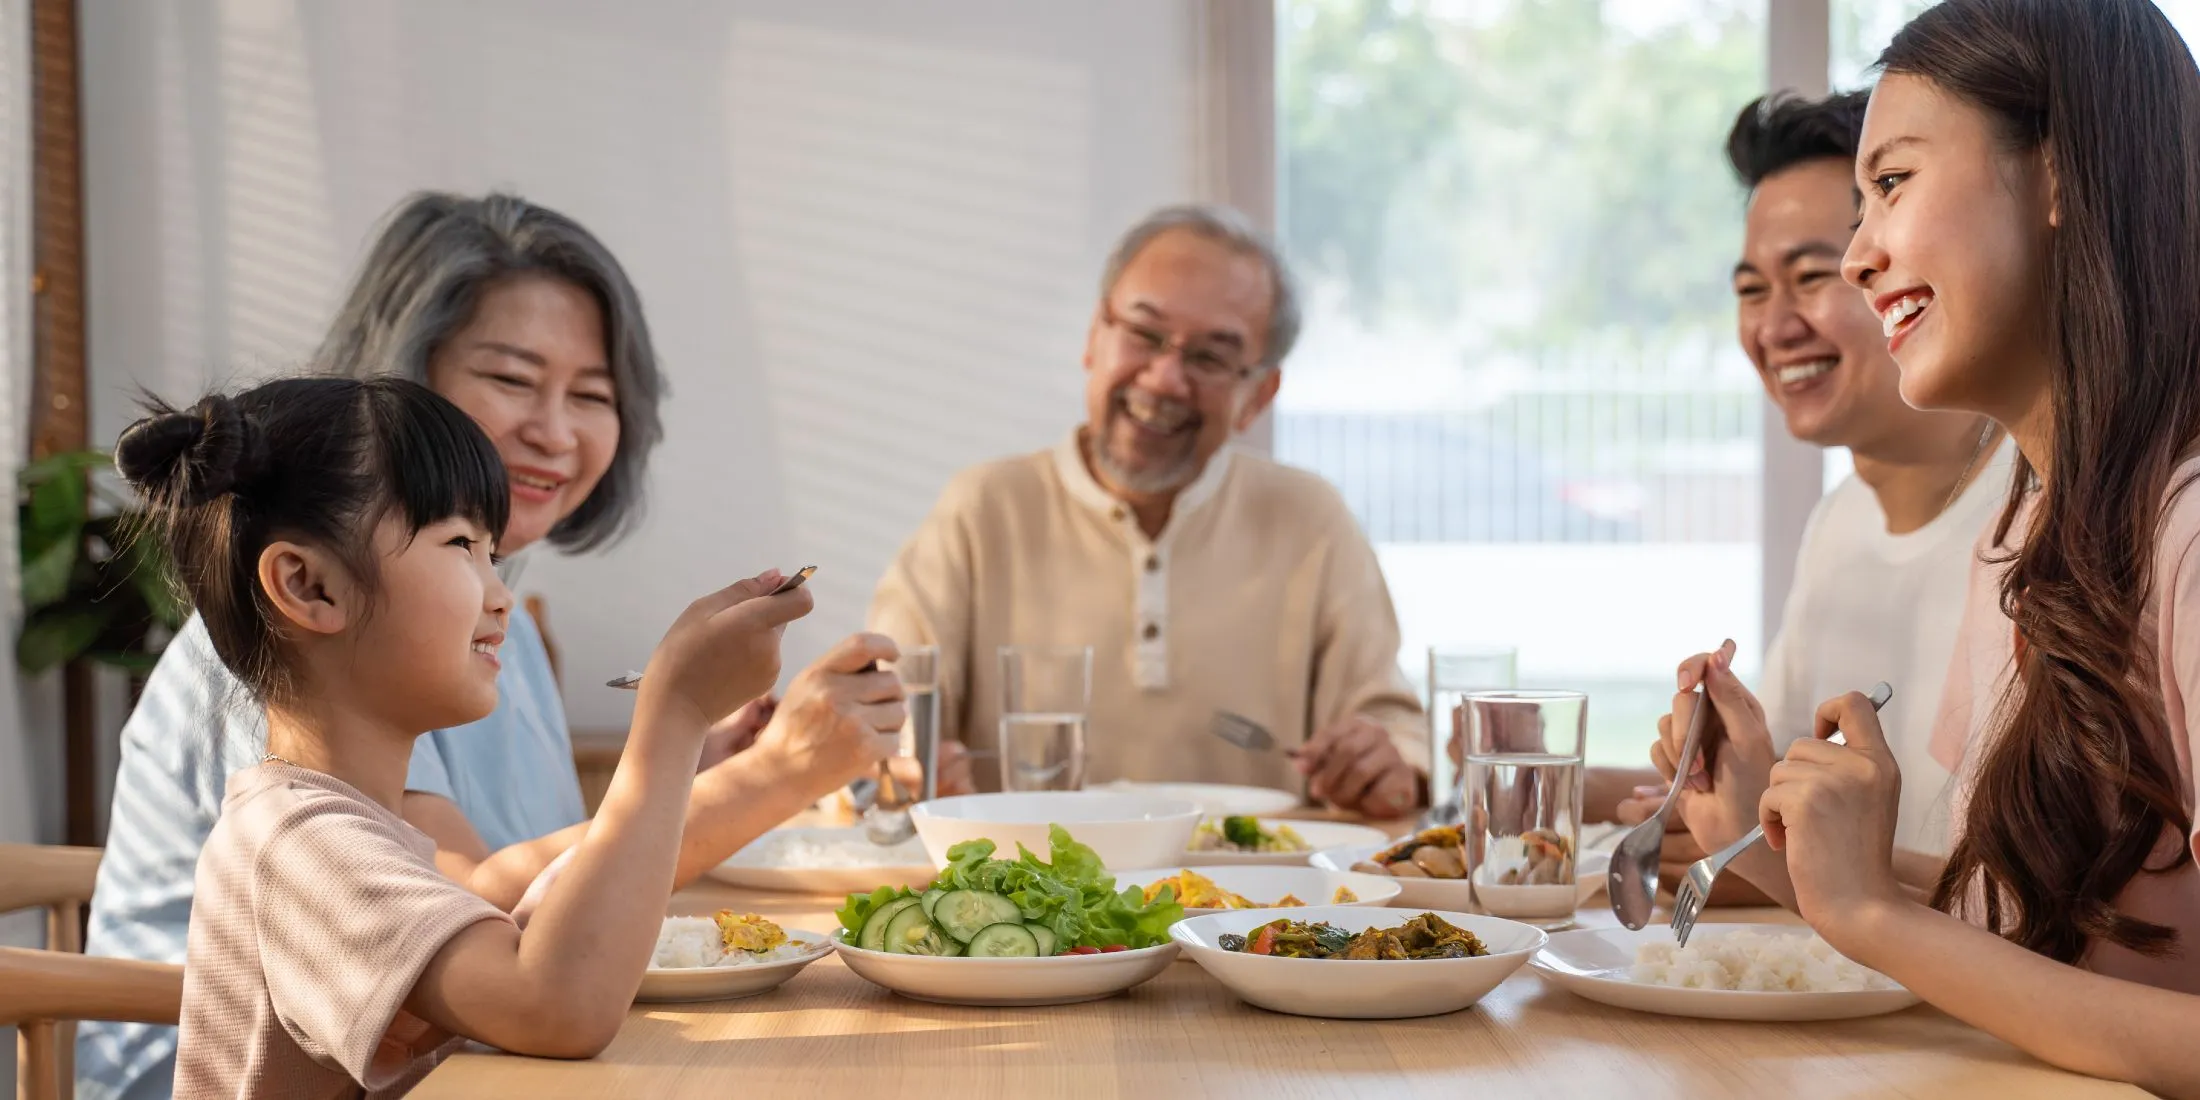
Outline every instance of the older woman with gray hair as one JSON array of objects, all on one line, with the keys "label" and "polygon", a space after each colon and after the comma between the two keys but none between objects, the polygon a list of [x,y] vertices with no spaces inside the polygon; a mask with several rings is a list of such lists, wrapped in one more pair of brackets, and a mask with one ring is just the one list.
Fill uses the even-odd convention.
[{"label": "older woman with gray hair", "polygon": [[[359,375],[395,372],[423,381],[476,419],[498,448],[510,477],[511,518],[496,547],[507,556],[507,581],[537,542],[576,552],[600,548],[628,529],[639,512],[648,456],[662,435],[657,408],[665,390],[637,294],[612,253],[574,220],[516,197],[420,194],[400,205],[381,232],[318,356],[320,368]],[[96,887],[87,950],[94,954],[182,963],[198,854],[216,819],[229,775],[263,759],[266,721],[216,656],[202,622],[194,618],[169,645],[124,729],[107,846]],[[509,910],[587,827],[560,696],[538,624],[514,607],[502,652],[498,708],[481,722],[419,737],[409,770],[403,816],[436,841],[439,868]],[[905,716],[899,682],[872,664],[897,653],[885,636],[859,633],[793,678],[784,701],[759,700],[712,731],[691,798],[677,876],[683,885],[765,831],[889,755]],[[176,1046],[175,1028],[88,1023],[77,1043],[80,1096],[168,1096]]]}]

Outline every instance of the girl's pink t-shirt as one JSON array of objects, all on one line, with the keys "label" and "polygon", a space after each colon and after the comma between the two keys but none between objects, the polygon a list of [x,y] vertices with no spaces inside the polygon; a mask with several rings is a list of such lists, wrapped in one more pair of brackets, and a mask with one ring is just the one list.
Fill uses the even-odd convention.
[{"label": "girl's pink t-shirt", "polygon": [[[2192,814],[2200,781],[2193,751],[2195,723],[2200,721],[2200,485],[2172,497],[2160,522],[2154,557],[2155,583],[2142,617],[2140,637],[2156,647],[2159,690],[2166,717],[2162,742],[2152,747],[2172,769],[2187,814]],[[2001,703],[2014,678],[2017,643],[2013,622],[2001,611],[2001,585],[2008,564],[1986,559],[2007,557],[2011,548],[1993,546],[1994,524],[1981,533],[1978,557],[1971,570],[1965,609],[1932,737],[1932,754],[1956,776],[1951,799],[1952,830],[1960,836],[1975,768],[1988,742],[2002,730]],[[2200,994],[2200,868],[2190,858],[2172,872],[2136,876],[2117,899],[2117,907],[2131,916],[2178,929],[2180,945],[2170,957],[2148,957],[2111,944],[2096,944],[2080,963],[2104,975]],[[2150,866],[2166,866],[2178,846],[2192,847],[2195,837],[2165,835]],[[2171,484],[2200,472],[2200,458],[2184,464]],[[2024,529],[2022,514],[2011,533]]]},{"label": "girl's pink t-shirt", "polygon": [[437,871],[429,837],[333,776],[268,761],[231,776],[222,814],[201,855],[189,930],[175,1087],[177,1100],[256,1097],[313,1098],[396,1097],[408,1090],[463,1041],[404,1010],[403,1005],[421,974],[446,943],[476,922],[512,918]]}]

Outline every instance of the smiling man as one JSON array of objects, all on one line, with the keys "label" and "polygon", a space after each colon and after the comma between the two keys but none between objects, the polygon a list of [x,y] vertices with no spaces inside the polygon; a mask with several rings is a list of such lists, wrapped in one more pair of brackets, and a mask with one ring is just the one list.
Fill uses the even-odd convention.
[{"label": "smiling man", "polygon": [[[1989,421],[1967,414],[1920,412],[1903,402],[1885,323],[1839,273],[1858,208],[1852,172],[1868,94],[1856,92],[1818,100],[1771,96],[1744,107],[1729,138],[1728,157],[1750,194],[1742,255],[1733,272],[1740,342],[1792,435],[1809,443],[1850,448],[1856,472],[1820,501],[1808,522],[1778,634],[1768,650],[1760,694],[1776,750],[1811,735],[1818,703],[1884,680],[1896,689],[1881,718],[1903,776],[1896,846],[1938,856],[1948,850],[1947,771],[1927,752],[1929,735],[1954,645],[1975,539],[2006,498],[2012,452]],[[1667,843],[1665,873],[1672,874],[1700,854],[1683,832]],[[1651,804],[1644,798],[1622,808],[1622,819],[1645,817]]]},{"label": "smiling man", "polygon": [[[1405,812],[1419,799],[1426,733],[1420,709],[1398,669],[1399,627],[1373,550],[1336,492],[1318,477],[1229,446],[1275,399],[1282,361],[1297,336],[1298,309],[1287,270],[1268,241],[1231,210],[1175,206],[1135,225],[1110,256],[1087,336],[1085,422],[1052,450],[984,465],[957,476],[891,567],[873,600],[872,627],[906,645],[928,641],[941,647],[942,731],[982,752],[996,748],[1002,686],[998,647],[1014,644],[1092,645],[1094,651],[1086,778],[1234,782],[1304,789],[1315,800],[1388,817]],[[1260,722],[1296,757],[1251,753],[1208,735],[1218,710]],[[998,787],[1000,768],[978,767],[981,786]]]}]

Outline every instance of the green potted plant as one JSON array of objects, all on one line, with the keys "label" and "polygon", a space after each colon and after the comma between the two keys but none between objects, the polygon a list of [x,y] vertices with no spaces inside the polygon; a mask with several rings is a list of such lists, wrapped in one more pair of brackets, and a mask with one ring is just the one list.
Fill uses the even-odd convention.
[{"label": "green potted plant", "polygon": [[167,640],[184,621],[187,611],[168,582],[165,557],[155,539],[134,537],[140,517],[131,499],[113,485],[111,455],[96,451],[74,451],[47,456],[26,466],[19,475],[19,538],[23,619],[16,652],[19,669],[31,676],[81,659],[117,668],[138,678],[150,672]]}]

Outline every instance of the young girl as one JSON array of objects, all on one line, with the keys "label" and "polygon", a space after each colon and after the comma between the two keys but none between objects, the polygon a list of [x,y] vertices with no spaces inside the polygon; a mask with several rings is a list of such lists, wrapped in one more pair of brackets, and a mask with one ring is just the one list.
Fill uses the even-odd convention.
[{"label": "young girl", "polygon": [[[1984,413],[2009,428],[2023,456],[2010,509],[1985,535],[1933,739],[1958,778],[1951,797],[1957,844],[1921,897],[1889,858],[1901,779],[1870,705],[1850,694],[1819,709],[1819,737],[1842,731],[1847,744],[1801,741],[1770,772],[1758,812],[1785,865],[1767,878],[1835,948],[1899,981],[1935,1005],[2052,1063],[2175,1095],[2200,1097],[2200,877],[2192,853],[2200,685],[2200,323],[2200,70],[2169,22],[2146,0],[1949,0],[1919,16],[1891,44],[1867,115],[1857,170],[1862,219],[1843,268],[1881,316],[1911,404]],[[1708,662],[1707,686],[1739,758],[1763,749],[1755,720],[1721,653]],[[1713,764],[1710,787],[1736,778],[1733,765]]]},{"label": "young girl", "polygon": [[771,572],[696,602],[675,622],[649,663],[628,748],[593,825],[522,935],[509,916],[436,871],[431,842],[397,815],[414,738],[481,718],[496,705],[498,653],[512,598],[493,570],[492,546],[508,515],[507,480],[492,443],[458,408],[411,381],[321,378],[285,380],[138,421],[116,444],[117,467],[145,496],[151,518],[223,661],[267,709],[268,756],[230,779],[222,814],[201,855],[190,931],[176,1080],[178,1097],[399,1095],[464,1037],[530,1055],[590,1057],[614,1037],[648,961],[671,884],[682,816],[706,727],[773,684],[781,627],[809,608],[803,591],[770,597]]}]

